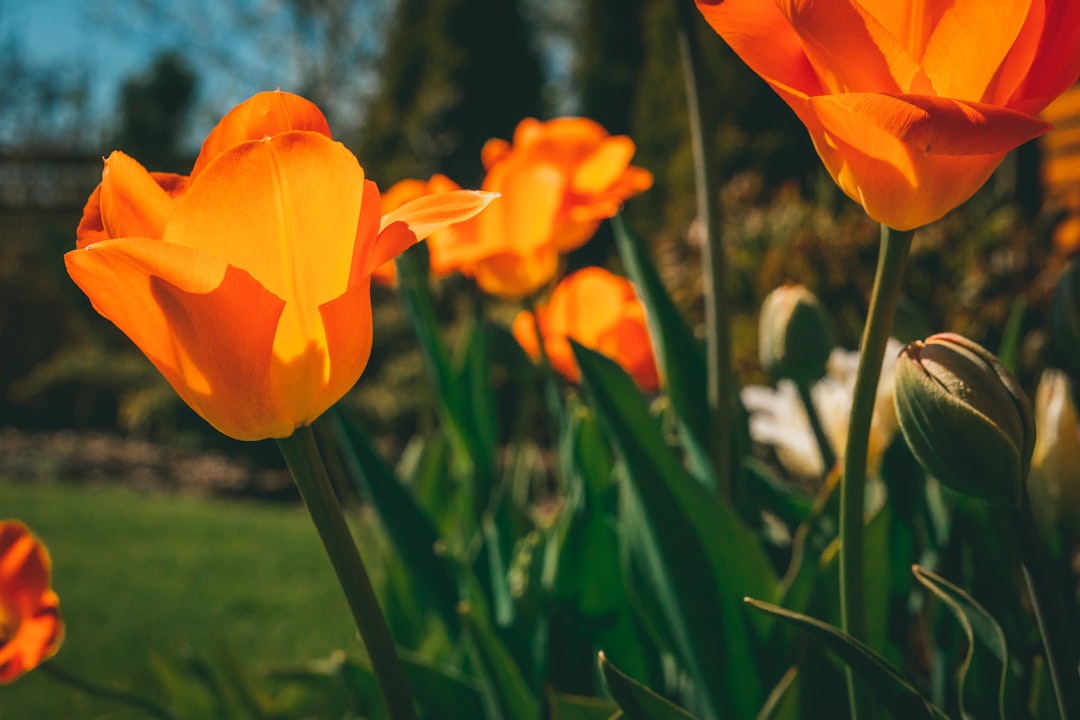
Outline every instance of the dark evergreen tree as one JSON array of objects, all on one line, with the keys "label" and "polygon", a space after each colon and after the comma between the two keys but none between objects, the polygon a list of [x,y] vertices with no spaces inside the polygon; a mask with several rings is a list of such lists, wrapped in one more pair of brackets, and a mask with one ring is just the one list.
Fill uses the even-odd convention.
[{"label": "dark evergreen tree", "polygon": [[125,82],[120,90],[120,125],[109,146],[120,149],[138,159],[148,170],[186,172],[190,169],[191,153],[184,145],[188,117],[193,106],[197,84],[196,76],[183,59],[174,53],[165,53],[159,57],[146,72],[135,76]]},{"label": "dark evergreen tree", "polygon": [[482,178],[480,148],[490,137],[510,138],[517,123],[524,117],[541,115],[542,76],[538,58],[518,0],[400,0],[382,66],[382,86],[371,105],[358,142],[360,160],[371,175],[386,184],[407,177],[425,177],[436,171],[446,173],[463,185],[476,186]]}]

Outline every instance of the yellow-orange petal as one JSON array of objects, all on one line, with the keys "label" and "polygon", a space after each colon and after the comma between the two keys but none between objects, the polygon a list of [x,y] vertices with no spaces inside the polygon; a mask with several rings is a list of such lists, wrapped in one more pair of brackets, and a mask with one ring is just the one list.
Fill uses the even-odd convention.
[{"label": "yellow-orange petal", "polygon": [[492,254],[459,269],[465,274],[472,277],[480,288],[486,293],[508,300],[516,300],[534,294],[552,281],[558,271],[559,265],[558,254],[552,246],[540,247],[536,252],[522,255],[509,251]]},{"label": "yellow-orange petal", "polygon": [[123,331],[144,353],[189,406],[225,435],[244,440],[289,436],[297,425],[290,405],[295,399],[275,397],[271,391],[270,374],[274,340],[284,302],[265,289],[248,273],[200,251],[146,238],[126,238],[103,242],[64,255],[69,275],[88,297],[97,311]]},{"label": "yellow-orange petal", "polygon": [[314,322],[316,307],[341,295],[348,288],[362,210],[377,213],[377,208],[363,208],[366,179],[352,152],[321,134],[309,132],[285,132],[257,142],[247,142],[223,152],[196,177],[180,200],[164,234],[165,241],[198,250],[249,273],[267,290],[294,307],[306,309],[301,322]]},{"label": "yellow-orange petal", "polygon": [[204,142],[191,174],[192,178],[200,173],[210,161],[226,150],[247,141],[258,140],[291,130],[316,132],[330,138],[331,134],[327,121],[317,106],[302,97],[279,90],[259,93],[232,109],[211,132]]},{"label": "yellow-orange petal", "polygon": [[173,213],[174,199],[145,168],[131,157],[120,151],[114,151],[105,161],[98,197],[101,226],[109,238],[133,236],[150,237],[161,237],[166,220]]},{"label": "yellow-orange petal", "polygon": [[778,84],[804,96],[823,94],[825,88],[810,62],[800,38],[776,2],[761,2],[757,0],[696,0],[697,7],[707,21],[748,66],[772,85]]},{"label": "yellow-orange petal", "polygon": [[594,195],[602,193],[610,188],[628,168],[635,149],[633,141],[627,136],[616,136],[603,139],[597,147],[574,171],[569,188],[574,192],[584,195]]},{"label": "yellow-orange petal", "polygon": [[46,548],[32,535],[27,527],[18,520],[0,521],[0,684],[9,683],[54,655],[62,643],[64,630],[59,611],[59,601],[56,594],[51,588],[51,561]]},{"label": "yellow-orange petal", "polygon": [[1026,112],[1038,113],[1067,88],[1076,82],[1080,73],[1080,52],[1075,51],[1080,45],[1080,4],[1072,0],[1034,0],[1027,19],[1012,50],[1002,63],[1001,70],[989,101],[1010,106]]},{"label": "yellow-orange petal", "polygon": [[369,272],[393,258],[419,241],[451,225],[466,221],[483,211],[499,194],[490,192],[463,190],[457,190],[423,195],[405,203],[382,217],[380,229],[376,243],[368,262]]},{"label": "yellow-orange petal", "polygon": [[954,0],[945,7],[940,7],[940,17],[924,20],[924,24],[932,28],[920,61],[938,96],[971,101],[984,101],[987,97],[987,91],[1005,58],[1011,50],[1029,12],[1031,0],[1000,0],[994,4],[993,12],[988,12],[985,0]]},{"label": "yellow-orange petal", "polygon": [[837,0],[833,2],[818,0],[781,0],[777,4],[802,42],[807,55],[823,84],[832,92],[931,93],[922,69],[907,47],[854,0]]},{"label": "yellow-orange petal", "polygon": [[[968,199],[986,180],[1004,157],[1004,152],[986,155],[947,155],[911,146],[866,122],[850,141],[844,136],[827,128],[819,121],[811,117],[806,123],[822,161],[841,189],[862,206],[871,218],[899,230],[908,230],[933,222]],[[844,124],[858,125],[849,118]]]}]

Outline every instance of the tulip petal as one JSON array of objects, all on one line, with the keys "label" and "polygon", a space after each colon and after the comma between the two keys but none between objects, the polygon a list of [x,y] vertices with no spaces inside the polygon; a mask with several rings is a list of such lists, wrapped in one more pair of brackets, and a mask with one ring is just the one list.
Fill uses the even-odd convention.
[{"label": "tulip petal", "polygon": [[107,235],[114,238],[132,236],[161,237],[166,220],[173,210],[174,201],[153,176],[142,165],[126,154],[115,150],[106,160],[98,196],[101,225]]},{"label": "tulip petal", "polygon": [[998,0],[990,13],[984,0],[956,0],[943,10],[933,29],[921,60],[922,66],[939,96],[971,101],[984,101],[987,97],[987,91],[1003,60],[1008,55],[1027,16],[1031,0]]},{"label": "tulip petal", "polygon": [[583,195],[594,195],[602,193],[611,187],[628,168],[636,147],[628,136],[616,136],[604,139],[576,170],[571,178],[570,187],[573,192]]},{"label": "tulip petal", "polygon": [[498,193],[479,191],[458,190],[423,195],[405,203],[382,217],[380,231],[373,251],[368,261],[368,273],[390,260],[419,241],[451,225],[468,220],[482,211],[497,197]]},{"label": "tulip petal", "polygon": [[[969,198],[986,180],[1008,151],[1046,126],[1035,118],[1000,108],[933,98],[905,96],[901,98],[865,94],[858,96],[825,96],[810,99],[810,113],[803,117],[823,163],[843,190],[864,208],[872,218],[901,231],[930,223]],[[932,123],[926,116],[936,112]]]},{"label": "tulip petal", "polygon": [[1080,77],[1080,52],[1075,51],[1080,45],[1080,4],[1072,0],[1033,0],[1029,15],[1009,55],[1004,60],[991,97],[989,101],[1007,105],[1026,112],[1038,113]]},{"label": "tulip petal", "polygon": [[259,142],[248,142],[220,154],[193,182],[178,203],[163,240],[195,249],[249,272],[263,287],[289,304],[307,308],[313,316],[316,308],[347,290],[362,211],[378,214],[378,207],[363,207],[365,183],[363,171],[350,151],[323,135],[309,132],[287,132]]},{"label": "tulip petal", "polygon": [[59,600],[50,587],[51,562],[47,549],[33,536],[25,525],[17,521],[1,521],[0,526],[0,684],[9,683],[54,655],[62,642],[64,630],[59,613]]},{"label": "tulip petal", "polygon": [[928,93],[931,89],[919,64],[905,45],[854,0],[779,0],[778,5],[792,27],[802,41],[807,55],[824,85],[834,92]]},{"label": "tulip petal", "polygon": [[302,97],[279,90],[257,94],[234,108],[223,118],[205,140],[191,174],[192,178],[203,171],[206,165],[221,153],[246,141],[258,140],[292,130],[317,132],[329,138],[331,134],[327,121],[317,106]]},{"label": "tulip petal", "polygon": [[274,340],[284,303],[265,289],[248,273],[198,250],[144,238],[124,238],[100,243],[64,255],[69,274],[90,299],[96,310],[120,328],[144,353],[182,397],[201,416],[220,431],[235,438],[248,440],[288,436],[296,427],[289,407],[280,407],[268,384]]},{"label": "tulip petal", "polygon": [[542,246],[534,252],[521,254],[509,251],[488,255],[461,269],[472,276],[477,284],[484,292],[509,300],[522,298],[536,293],[555,276],[559,266],[559,257],[554,247]]},{"label": "tulip petal", "polygon": [[803,96],[821,94],[826,91],[808,59],[801,40],[776,3],[753,0],[697,0],[697,7],[707,21],[749,67],[772,85],[778,84],[794,91]]}]

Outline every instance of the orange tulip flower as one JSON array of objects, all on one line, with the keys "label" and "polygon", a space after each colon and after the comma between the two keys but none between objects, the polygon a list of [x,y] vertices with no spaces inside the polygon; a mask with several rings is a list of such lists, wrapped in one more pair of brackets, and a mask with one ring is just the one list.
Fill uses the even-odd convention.
[{"label": "orange tulip flower", "polygon": [[547,304],[536,309],[536,316],[529,312],[521,312],[513,322],[512,332],[519,343],[534,360],[541,355],[536,330],[538,324],[545,351],[553,368],[571,382],[579,382],[580,372],[569,343],[571,339],[614,360],[631,375],[643,390],[654,393],[659,387],[658,371],[646,323],[645,311],[630,281],[597,267],[589,267],[568,275],[554,289]]},{"label": "orange tulip flower", "polygon": [[773,87],[805,124],[823,162],[837,184],[875,220],[902,231],[932,222],[968,199],[983,184],[1008,152],[1050,128],[1035,115],[1080,76],[1080,4],[1072,0],[1033,0],[988,4],[982,0],[919,2],[896,0],[695,0],[704,17],[746,63]]},{"label": "orange tulip flower", "polygon": [[[435,174],[427,181],[416,179],[406,179],[394,184],[382,196],[382,207],[384,212],[392,211],[408,202],[430,194],[461,190],[460,186],[445,175]],[[456,229],[452,225],[429,236],[426,241],[429,251],[429,261],[432,274],[438,277],[449,275],[452,270],[442,267],[440,247],[453,240]],[[375,282],[385,285],[394,285],[396,281],[396,268],[393,261],[389,261],[375,269],[371,276]]]},{"label": "orange tulip flower", "polygon": [[101,183],[88,200],[77,234],[77,249],[65,255],[67,270],[98,311],[128,335],[196,412],[224,434],[243,440],[288,437],[301,425],[310,424],[353,386],[366,366],[372,343],[371,272],[416,241],[480,211],[490,200],[490,194],[462,191],[423,196],[383,215],[377,185],[367,179],[353,154],[332,139],[323,114],[309,101],[280,91],[258,94],[229,113],[209,135],[189,177],[151,173],[119,151],[107,157]]},{"label": "orange tulip flower", "polygon": [[614,215],[623,201],[651,187],[652,174],[629,163],[636,147],[627,136],[610,136],[597,122],[582,118],[561,118],[543,122],[528,117],[517,126],[512,144],[500,139],[489,140],[481,152],[487,174],[482,188],[502,195],[485,213],[456,227],[452,237],[431,250],[440,270],[456,270],[473,278],[485,292],[511,300],[533,294],[556,276],[559,256],[582,245],[595,234],[601,221]]},{"label": "orange tulip flower", "polygon": [[0,522],[0,684],[9,683],[53,656],[63,641],[64,627],[60,618],[58,597],[50,586],[51,560],[46,549],[20,521],[6,520]]}]

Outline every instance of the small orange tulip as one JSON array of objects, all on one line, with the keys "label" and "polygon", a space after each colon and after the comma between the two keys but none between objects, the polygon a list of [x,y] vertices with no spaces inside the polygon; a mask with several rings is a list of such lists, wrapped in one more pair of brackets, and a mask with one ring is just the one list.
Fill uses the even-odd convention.
[{"label": "small orange tulip", "polygon": [[969,198],[983,184],[1008,152],[1050,128],[1035,115],[1080,76],[1080,4],[1072,0],[1025,0],[988,4],[982,0],[920,2],[897,0],[695,0],[704,17],[746,63],[773,87],[804,123],[825,166],[840,187],[874,219],[902,231],[934,221]]},{"label": "small orange tulip", "polygon": [[63,640],[64,628],[60,618],[58,597],[50,586],[51,560],[46,549],[20,521],[6,520],[0,522],[0,684],[9,683],[55,655]]},{"label": "small orange tulip", "polygon": [[560,254],[578,248],[594,235],[601,221],[614,215],[623,201],[651,187],[653,177],[648,171],[629,164],[636,147],[627,136],[610,136],[597,122],[582,118],[561,118],[543,122],[530,118],[518,124],[512,145],[501,139],[490,140],[481,151],[487,173],[482,189],[501,194],[485,213],[456,227],[452,236],[431,252],[441,271],[457,270],[473,278],[485,292],[507,299],[517,299],[536,292],[556,276]]},{"label": "small orange tulip", "polygon": [[[384,212],[389,212],[413,200],[432,194],[461,190],[460,186],[445,175],[435,174],[427,181],[416,179],[406,179],[394,184],[382,196],[382,208]],[[454,226],[450,226],[429,236],[425,241],[429,250],[429,261],[432,274],[438,277],[448,275],[452,270],[444,268],[440,262],[442,254],[439,249],[445,244],[453,241],[456,230]],[[394,285],[396,281],[396,267],[392,260],[378,267],[372,274],[372,278],[375,282],[385,285]]]},{"label": "small orange tulip", "polygon": [[569,341],[571,339],[614,360],[631,375],[644,391],[653,392],[659,388],[659,377],[647,327],[644,308],[629,281],[598,267],[589,267],[568,275],[554,289],[546,306],[537,307],[535,319],[531,312],[521,312],[513,322],[512,331],[519,344],[535,359],[541,356],[535,326],[540,328],[545,351],[554,369],[570,381],[577,383],[581,377]]},{"label": "small orange tulip", "polygon": [[479,212],[490,200],[490,194],[461,191],[424,196],[383,215],[379,192],[348,149],[332,140],[323,114],[306,99],[279,91],[258,94],[230,112],[209,135],[189,177],[150,173],[129,156],[115,151],[106,160],[101,182],[87,203],[77,234],[77,249],[64,256],[68,272],[98,310],[131,338],[193,409],[224,434],[243,440],[288,437],[300,425],[310,424],[354,385],[367,364],[372,342],[371,272],[417,241]]}]

